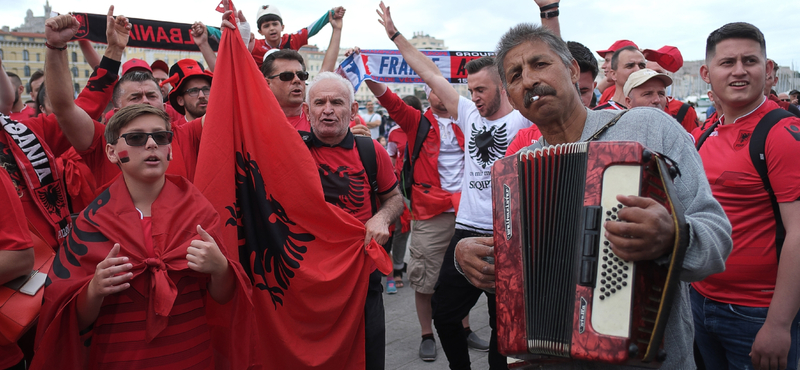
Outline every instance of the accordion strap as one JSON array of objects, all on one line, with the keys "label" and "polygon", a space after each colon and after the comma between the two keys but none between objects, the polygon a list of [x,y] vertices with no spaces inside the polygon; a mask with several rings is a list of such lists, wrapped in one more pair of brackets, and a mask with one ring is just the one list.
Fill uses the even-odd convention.
[{"label": "accordion strap", "polygon": [[628,112],[628,110],[624,110],[619,113],[611,120],[606,124],[598,130],[595,133],[585,140],[585,142],[589,142],[595,140],[601,135],[609,128],[615,125],[624,114]]}]

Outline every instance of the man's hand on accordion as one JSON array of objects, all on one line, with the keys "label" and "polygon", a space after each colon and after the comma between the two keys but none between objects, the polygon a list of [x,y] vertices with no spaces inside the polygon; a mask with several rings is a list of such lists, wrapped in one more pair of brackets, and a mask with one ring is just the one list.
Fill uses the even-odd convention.
[{"label": "man's hand on accordion", "polygon": [[460,240],[456,246],[455,253],[455,258],[462,272],[469,281],[476,287],[484,290],[493,291],[495,287],[495,267],[493,263],[487,262],[488,257],[494,258],[494,241],[492,237],[471,237]]},{"label": "man's hand on accordion", "polygon": [[615,254],[626,261],[654,260],[666,254],[673,247],[675,235],[675,227],[671,216],[664,206],[649,198],[634,196],[617,195],[617,199],[624,207],[618,212],[619,220],[624,222],[609,221],[605,223],[606,237],[611,243],[611,247]]}]

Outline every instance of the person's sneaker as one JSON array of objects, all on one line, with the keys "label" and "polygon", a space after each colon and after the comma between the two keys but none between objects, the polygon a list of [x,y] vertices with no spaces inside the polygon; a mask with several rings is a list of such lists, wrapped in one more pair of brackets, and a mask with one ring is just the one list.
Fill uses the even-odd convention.
[{"label": "person's sneaker", "polygon": [[419,352],[419,357],[424,361],[428,362],[435,361],[437,356],[436,343],[434,339],[430,338],[426,338],[421,341]]},{"label": "person's sneaker", "polygon": [[478,351],[484,351],[484,352],[489,350],[489,343],[482,339],[478,337],[475,332],[470,332],[467,338],[467,342],[469,347]]},{"label": "person's sneaker", "polygon": [[392,278],[388,278],[387,281],[387,293],[390,294],[395,294],[397,293],[397,289],[395,283],[395,282]]}]

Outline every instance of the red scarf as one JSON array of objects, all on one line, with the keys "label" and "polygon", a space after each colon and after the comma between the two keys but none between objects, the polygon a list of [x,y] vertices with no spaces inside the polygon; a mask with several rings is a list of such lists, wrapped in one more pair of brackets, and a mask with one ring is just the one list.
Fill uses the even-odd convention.
[{"label": "red scarf", "polygon": [[[53,227],[53,233],[60,244],[64,241],[66,236],[69,232],[70,224],[67,196],[60,172],[57,168],[55,157],[41,138],[24,124],[13,120],[6,116],[0,115],[0,123],[3,127],[4,141],[8,144],[33,199],[42,213]],[[47,232],[40,229],[41,234]]]},{"label": "red scarf", "polygon": [[[68,240],[58,252],[48,277],[51,282],[46,289],[37,332],[36,356],[32,368],[47,369],[73,367],[84,368],[88,353],[88,347],[83,345],[86,335],[80,332],[77,324],[76,297],[88,284],[94,275],[98,263],[105,259],[115,242],[122,246],[119,256],[129,257],[134,278],[150,273],[149,299],[145,328],[147,343],[151,342],[169,323],[169,315],[178,292],[175,282],[168,276],[168,271],[182,271],[197,275],[198,279],[205,279],[207,275],[189,271],[186,258],[187,249],[191,241],[197,239],[196,225],[200,225],[216,239],[223,253],[228,255],[219,236],[219,216],[208,202],[188,180],[179,176],[168,175],[164,187],[152,207],[152,227],[153,251],[147,250],[139,212],[135,207],[123,178],[119,178],[93,201],[78,217]],[[237,276],[237,292],[233,302],[220,307],[208,295],[206,301],[206,313],[215,341],[215,349],[225,357],[224,364],[230,365],[232,355],[247,356],[246,350],[236,355],[224,347],[232,344],[230,320],[243,320],[241,331],[236,332],[247,340],[247,320],[251,318],[249,308],[249,284],[240,264],[228,259]],[[221,326],[227,329],[214,329]]]},{"label": "red scarf", "polygon": [[365,229],[362,223],[339,208],[325,201],[316,164],[297,132],[289,123],[236,31],[225,29],[221,40],[212,89],[223,92],[211,96],[201,143],[195,183],[226,220],[222,232],[227,245],[239,245],[239,257],[255,287],[252,297],[257,311],[256,328],[260,337],[254,343],[260,356],[258,363],[268,369],[364,369],[364,308],[369,274],[376,264],[385,274],[392,271],[391,261],[383,248],[373,241],[368,247],[369,257],[364,252]]}]

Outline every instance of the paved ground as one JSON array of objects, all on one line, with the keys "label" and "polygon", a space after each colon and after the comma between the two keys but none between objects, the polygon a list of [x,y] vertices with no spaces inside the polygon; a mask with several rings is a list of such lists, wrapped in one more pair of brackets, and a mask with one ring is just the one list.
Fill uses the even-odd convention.
[{"label": "paved ground", "polygon": [[[388,295],[384,291],[384,302],[386,314],[386,370],[400,369],[405,370],[445,370],[449,369],[447,360],[442,349],[437,335],[437,359],[432,362],[423,362],[418,355],[418,351],[421,340],[420,328],[416,313],[414,299],[414,292],[407,280],[407,276],[404,276],[405,287],[399,288],[397,294]],[[490,330],[485,295],[482,295],[470,315],[470,327],[481,338],[488,341]],[[473,369],[483,369],[488,368],[487,352],[481,352],[470,349],[470,353]]]}]

